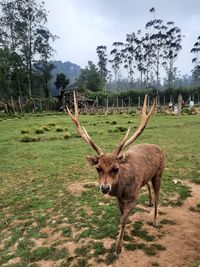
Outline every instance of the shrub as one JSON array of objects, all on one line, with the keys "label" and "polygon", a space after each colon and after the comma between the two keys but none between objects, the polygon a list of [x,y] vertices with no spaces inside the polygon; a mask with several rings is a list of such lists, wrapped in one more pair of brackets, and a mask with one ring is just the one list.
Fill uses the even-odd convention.
[{"label": "shrub", "polygon": [[128,128],[123,126],[117,126],[116,129],[120,132],[124,132],[128,130]]},{"label": "shrub", "polygon": [[64,129],[60,126],[56,126],[56,132],[62,132],[63,130]]},{"label": "shrub", "polygon": [[128,130],[128,128],[123,126],[118,126],[112,129],[110,129],[109,128],[108,133],[111,133],[124,132]]},{"label": "shrub", "polygon": [[66,127],[62,130],[67,131],[69,130],[68,127]]},{"label": "shrub", "polygon": [[43,134],[44,132],[43,128],[37,128],[36,130],[35,128],[35,133],[38,134]]},{"label": "shrub", "polygon": [[56,124],[52,122],[50,122],[49,121],[48,126],[52,127],[50,126],[55,126]]},{"label": "shrub", "polygon": [[45,131],[50,131],[50,128],[46,125],[41,128]]},{"label": "shrub", "polygon": [[27,134],[23,136],[20,140],[20,142],[35,142],[39,140],[39,139],[35,137],[31,137],[31,136]]},{"label": "shrub", "polygon": [[26,128],[27,129],[23,129],[21,130],[21,134],[29,134],[30,133],[30,129]]},{"label": "shrub", "polygon": [[65,138],[63,139],[67,139],[71,138],[71,134],[68,132],[66,132],[63,137]]},{"label": "shrub", "polygon": [[136,112],[136,110],[134,109],[127,112],[127,113],[131,115],[131,114],[135,114]]},{"label": "shrub", "polygon": [[116,120],[110,122],[111,125],[116,125],[118,123],[115,121]]}]

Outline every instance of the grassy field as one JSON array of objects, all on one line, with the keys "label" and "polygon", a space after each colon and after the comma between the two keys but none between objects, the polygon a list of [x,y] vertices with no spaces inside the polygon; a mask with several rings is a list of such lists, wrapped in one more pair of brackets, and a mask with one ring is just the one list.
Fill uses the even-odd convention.
[{"label": "grassy field", "polygon": [[[0,166],[0,265],[13,267],[32,266],[45,266],[44,262],[51,262],[57,266],[94,266],[102,263],[108,265],[117,260],[114,251],[120,216],[115,199],[108,199],[103,197],[95,183],[97,179],[95,171],[89,167],[85,160],[85,156],[94,154],[93,150],[79,138],[67,114],[36,114],[32,116],[25,115],[20,117],[0,118],[0,151],[1,155]],[[200,159],[199,155],[200,141],[199,135],[200,129],[200,117],[196,115],[189,115],[177,116],[157,114],[151,118],[147,127],[136,143],[156,143],[164,150],[167,160],[167,165],[163,179],[160,201],[160,206],[181,206],[186,198],[190,196],[190,188],[179,181],[186,180],[193,183],[200,184],[200,176],[199,169]],[[81,121],[97,144],[107,152],[111,152],[123,137],[126,129],[131,126],[133,132],[140,119],[138,114],[129,112],[121,114],[81,115]],[[129,222],[130,231],[125,236],[124,250],[142,250],[150,256],[166,249],[155,236],[149,234],[142,222]],[[132,212],[149,212],[144,208],[148,198],[146,191],[142,191],[138,200],[139,206]],[[175,222],[161,218],[158,228]],[[195,212],[200,212],[200,200],[196,207],[189,207]],[[132,243],[133,236],[137,236],[142,242],[136,244]],[[105,240],[109,240],[109,246],[105,244]]]}]

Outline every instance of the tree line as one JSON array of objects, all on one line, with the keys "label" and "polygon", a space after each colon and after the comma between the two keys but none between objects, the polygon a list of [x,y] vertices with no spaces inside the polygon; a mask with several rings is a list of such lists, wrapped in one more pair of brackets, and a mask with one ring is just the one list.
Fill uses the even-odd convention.
[{"label": "tree line", "polygon": [[[161,72],[165,70],[165,82],[166,88],[182,87],[181,82],[190,84],[190,79],[187,77],[178,79],[178,71],[175,64],[182,46],[183,35],[180,28],[172,21],[165,22],[157,18],[155,8],[151,8],[152,20],[146,22],[145,31],[139,30],[135,33],[126,34],[125,42],[118,41],[114,42],[111,50],[108,54],[106,45],[99,45],[96,50],[98,57],[98,62],[96,66],[91,60],[85,69],[82,69],[78,79],[78,83],[81,89],[91,92],[126,90],[132,89],[157,88],[157,93],[161,86]],[[0,16],[0,94],[1,98],[9,99],[11,96],[15,99],[24,96],[29,98],[36,97],[43,97],[47,98],[51,96],[50,89],[51,72],[54,67],[49,61],[54,52],[51,44],[58,37],[50,32],[47,26],[48,18],[48,13],[43,2],[35,0],[0,0],[1,15]],[[191,50],[194,56],[192,60],[194,64],[193,75],[193,79],[198,87],[200,84],[200,60],[199,56],[200,48],[200,35]],[[55,83],[58,93],[59,102],[61,103],[64,92],[70,81],[63,73],[59,73]],[[122,68],[127,72],[126,78],[121,77],[121,72]],[[109,63],[112,70],[112,73],[109,69]],[[137,77],[139,72],[139,80]]]},{"label": "tree line", "polygon": [[[127,84],[126,88],[155,88],[159,89],[162,87],[161,82],[161,73],[165,73],[164,78],[164,88],[180,87],[184,79],[189,81],[189,77],[184,76],[180,78],[177,67],[175,65],[177,59],[182,48],[182,41],[185,36],[182,33],[181,29],[172,21],[165,22],[161,19],[157,19],[155,8],[149,10],[152,15],[152,19],[146,23],[144,32],[140,29],[135,33],[126,34],[126,38],[124,42],[118,41],[114,42],[112,50],[107,53],[107,45],[99,45],[96,50],[99,60],[97,66],[92,62],[90,60],[87,67],[82,72],[79,80],[82,87],[86,88],[90,90],[96,91],[104,87],[104,91],[111,89],[116,90]],[[200,45],[200,35],[190,52],[194,54],[192,61],[195,65],[193,71],[193,84],[200,86],[200,61],[199,57]],[[126,78],[122,78],[122,74],[126,71]],[[109,70],[109,66],[113,71]]]}]

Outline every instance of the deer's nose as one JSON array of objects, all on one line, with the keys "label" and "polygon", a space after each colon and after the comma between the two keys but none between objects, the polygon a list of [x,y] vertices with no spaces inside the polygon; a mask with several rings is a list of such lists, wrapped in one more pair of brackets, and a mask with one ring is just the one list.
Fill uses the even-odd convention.
[{"label": "deer's nose", "polygon": [[100,189],[103,194],[105,194],[109,193],[109,192],[111,189],[111,185],[109,184],[101,184]]}]

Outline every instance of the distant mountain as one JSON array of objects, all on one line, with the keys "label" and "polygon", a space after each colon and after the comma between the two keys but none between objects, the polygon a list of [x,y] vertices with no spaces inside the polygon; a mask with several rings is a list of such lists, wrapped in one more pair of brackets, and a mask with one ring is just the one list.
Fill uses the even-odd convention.
[{"label": "distant mountain", "polygon": [[70,84],[72,83],[79,77],[81,69],[80,66],[77,65],[68,61],[67,62],[57,61],[51,61],[49,62],[55,66],[56,67],[52,70],[51,75],[52,73],[51,86],[51,91],[53,96],[56,96],[57,94],[57,90],[55,86],[56,77],[58,73],[62,73],[65,74],[66,78],[67,78],[70,80]]}]

